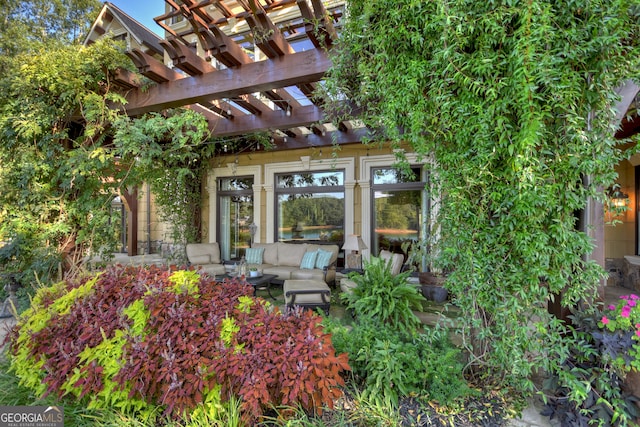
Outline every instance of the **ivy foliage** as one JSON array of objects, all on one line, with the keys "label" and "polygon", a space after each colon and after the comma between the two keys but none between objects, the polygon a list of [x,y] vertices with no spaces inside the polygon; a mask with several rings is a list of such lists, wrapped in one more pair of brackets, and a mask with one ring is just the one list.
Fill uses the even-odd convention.
[{"label": "ivy foliage", "polygon": [[[165,219],[171,221],[180,236],[198,228],[202,170],[202,159],[212,156],[214,144],[206,144],[208,129],[204,117],[189,110],[172,110],[132,119],[126,115],[126,101],[112,79],[114,69],[133,69],[132,63],[126,56],[122,45],[106,38],[87,47],[75,45],[51,45],[17,56],[12,64],[12,72],[0,79],[3,94],[0,98],[0,180],[3,190],[0,196],[0,241],[10,242],[1,250],[0,259],[3,271],[16,272],[25,283],[33,279],[35,273],[45,278],[58,272],[60,260],[65,273],[73,272],[84,256],[91,252],[112,253],[117,245],[116,223],[109,218],[112,198],[148,182],[156,195]],[[176,241],[195,240],[196,236]]]},{"label": "ivy foliage", "polygon": [[[111,41],[106,40],[86,48],[71,46],[47,49],[43,45],[37,53],[16,56],[13,72],[0,80],[1,91],[0,102],[0,180],[3,190],[0,194],[1,217],[0,236],[12,245],[2,258],[3,270],[18,271],[27,279],[33,279],[33,271],[45,274],[57,268],[57,263],[61,258],[73,259],[92,242],[98,247],[107,246],[109,233],[108,206],[122,175],[113,161],[114,153],[109,153],[105,147],[109,123],[118,112],[107,109],[107,103],[122,100],[111,90],[108,70],[128,64],[128,60]],[[48,264],[33,268],[43,260],[49,260]],[[86,123],[86,128],[81,127],[80,122]]]},{"label": "ivy foliage", "polygon": [[582,299],[592,297],[604,271],[588,258],[594,244],[580,226],[578,214],[592,196],[598,199],[615,178],[614,167],[623,155],[613,137],[617,124],[614,120],[615,90],[625,79],[637,77],[638,61],[639,10],[637,2],[628,0],[570,1],[477,1],[350,0],[348,17],[333,57],[334,64],[326,84],[330,103],[348,100],[358,118],[374,132],[375,137],[396,147],[407,142],[416,153],[434,160],[433,186],[439,198],[434,266],[451,272],[447,285],[464,313],[462,335],[471,356],[469,363],[472,371],[504,384],[530,389],[529,374],[539,367],[554,369],[554,364],[566,354],[566,346],[558,345],[564,324],[550,317],[545,304],[561,293],[563,305],[572,306]]}]

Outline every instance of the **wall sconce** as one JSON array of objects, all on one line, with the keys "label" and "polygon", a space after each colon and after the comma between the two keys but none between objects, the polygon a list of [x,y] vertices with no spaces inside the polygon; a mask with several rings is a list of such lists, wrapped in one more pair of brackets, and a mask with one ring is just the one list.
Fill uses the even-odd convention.
[{"label": "wall sconce", "polygon": [[608,196],[610,200],[612,205],[616,207],[622,207],[627,205],[629,201],[629,194],[625,193],[620,190],[620,184],[614,184],[608,191]]},{"label": "wall sconce", "polygon": [[[356,235],[349,235],[345,240],[345,242],[342,248],[345,252],[345,267],[347,268],[362,269],[362,258],[361,251],[367,249],[367,247],[360,236]],[[346,251],[351,251],[350,253],[346,253]]]}]

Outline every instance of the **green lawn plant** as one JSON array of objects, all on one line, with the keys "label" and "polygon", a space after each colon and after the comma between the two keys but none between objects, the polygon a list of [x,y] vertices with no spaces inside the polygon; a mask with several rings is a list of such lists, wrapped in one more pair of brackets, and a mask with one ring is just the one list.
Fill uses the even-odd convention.
[{"label": "green lawn plant", "polygon": [[452,345],[444,329],[426,329],[413,310],[420,309],[425,300],[416,286],[408,281],[411,272],[407,271],[396,275],[391,275],[391,264],[378,257],[373,256],[364,262],[364,274],[352,273],[348,277],[358,285],[351,292],[342,294],[347,310],[353,314],[355,320],[347,326],[338,321],[324,319],[337,352],[348,353],[354,381],[360,388],[360,397],[371,404],[386,408],[397,408],[401,398],[417,395],[446,405],[473,393],[463,375],[464,364],[461,350]]},{"label": "green lawn plant", "polygon": [[614,135],[620,119],[616,117],[617,89],[628,79],[637,79],[640,66],[640,10],[636,1],[475,1],[354,0],[350,2],[338,44],[332,52],[333,66],[325,82],[327,111],[346,111],[333,107],[347,99],[353,108],[353,115],[341,114],[335,122],[355,117],[371,129],[371,143],[385,144],[397,150],[400,167],[408,164],[401,154],[406,150],[414,151],[432,166],[430,189],[435,211],[431,260],[435,269],[449,272],[447,286],[464,315],[460,317],[462,342],[470,356],[468,370],[484,382],[513,387],[525,394],[533,391],[532,373],[541,369],[551,372],[561,370],[573,338],[563,321],[552,316],[546,308],[551,301],[570,309],[583,300],[591,300],[605,273],[591,258],[594,242],[579,214],[594,200],[603,201],[616,176],[614,168],[625,155]]}]

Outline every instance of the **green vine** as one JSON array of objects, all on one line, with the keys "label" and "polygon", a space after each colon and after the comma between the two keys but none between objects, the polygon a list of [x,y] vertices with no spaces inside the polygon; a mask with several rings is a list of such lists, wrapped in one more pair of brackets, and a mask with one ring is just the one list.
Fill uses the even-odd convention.
[{"label": "green vine", "polygon": [[554,372],[566,354],[565,325],[547,313],[547,303],[562,295],[562,304],[568,308],[593,297],[604,271],[588,258],[594,244],[579,226],[576,213],[585,208],[589,199],[604,200],[603,188],[608,188],[615,179],[614,166],[625,156],[614,137],[615,89],[626,79],[637,77],[639,24],[637,6],[632,1],[531,1],[525,2],[497,1],[479,2],[457,1],[418,2],[410,0],[350,1],[348,17],[333,56],[334,65],[326,82],[328,107],[335,111],[344,98],[360,110],[356,116],[373,131],[374,140],[395,147],[405,142],[421,157],[435,159],[431,192],[439,195],[433,266],[451,272],[447,285],[464,313],[460,332],[469,355],[468,370],[490,381],[531,391],[530,373],[542,367]]}]

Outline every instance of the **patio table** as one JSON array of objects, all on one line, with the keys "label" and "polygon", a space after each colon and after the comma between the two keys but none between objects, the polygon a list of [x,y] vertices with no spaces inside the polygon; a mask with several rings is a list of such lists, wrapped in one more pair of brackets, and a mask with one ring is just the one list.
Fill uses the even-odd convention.
[{"label": "patio table", "polygon": [[266,290],[271,298],[274,300],[277,299],[271,294],[270,289],[271,282],[277,277],[277,275],[271,274],[262,274],[258,276],[254,277],[246,276],[242,279],[234,275],[226,273],[228,274],[216,277],[223,279],[224,278],[236,278],[252,285],[255,297],[257,290]]}]

